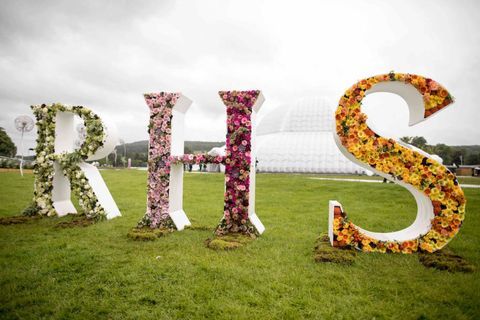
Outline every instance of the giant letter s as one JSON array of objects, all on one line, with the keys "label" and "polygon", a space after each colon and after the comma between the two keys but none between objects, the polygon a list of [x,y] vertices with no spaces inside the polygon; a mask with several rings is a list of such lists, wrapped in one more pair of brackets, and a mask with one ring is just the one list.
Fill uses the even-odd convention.
[{"label": "giant letter s", "polygon": [[329,228],[330,240],[333,246],[352,246],[363,251],[396,252],[410,253],[418,250],[431,252],[441,249],[457,234],[464,218],[466,200],[454,174],[440,163],[430,158],[428,154],[415,151],[407,145],[379,136],[366,125],[367,116],[361,111],[361,101],[366,95],[376,92],[387,92],[399,94],[409,105],[410,126],[422,121],[453,102],[451,95],[443,87],[433,80],[416,75],[391,73],[362,80],[347,90],[340,100],[335,114],[336,122],[335,140],[340,150],[352,161],[406,188],[415,198],[417,205],[417,216],[413,224],[403,230],[387,233],[377,233],[364,230],[349,221],[340,203],[334,201],[330,201]]}]

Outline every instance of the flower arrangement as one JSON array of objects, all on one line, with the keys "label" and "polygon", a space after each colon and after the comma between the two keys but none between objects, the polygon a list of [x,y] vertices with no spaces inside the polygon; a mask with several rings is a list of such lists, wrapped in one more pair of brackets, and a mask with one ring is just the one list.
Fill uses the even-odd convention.
[{"label": "flower arrangement", "polygon": [[[36,124],[38,133],[36,151],[36,158],[34,164],[35,185],[33,203],[33,207],[28,212],[32,214],[51,216],[57,215],[52,200],[54,169],[54,162],[59,163],[64,175],[68,177],[70,181],[72,190],[77,197],[86,217],[90,219],[100,220],[106,217],[105,210],[100,204],[87,179],[83,172],[79,167],[79,163],[92,155],[103,145],[105,136],[105,131],[102,123],[99,117],[90,110],[81,106],[66,106],[58,103],[49,105],[44,104],[40,105],[30,106],[37,120]],[[55,154],[55,126],[57,112],[71,112],[81,117],[84,121],[87,134],[86,138],[80,148],[71,153]]]},{"label": "flower arrangement", "polygon": [[173,113],[173,108],[181,94],[177,93],[168,93],[163,92],[159,93],[144,94],[144,97],[150,110],[149,137],[148,172],[147,210],[144,216],[138,223],[138,227],[163,228],[173,229],[174,225],[169,215],[169,191],[171,140],[171,125]]},{"label": "flower arrangement", "polygon": [[227,107],[227,129],[226,156],[212,156],[205,154],[187,154],[176,156],[171,156],[171,139],[173,108],[181,94],[175,93],[160,93],[146,94],[145,99],[150,109],[150,118],[149,131],[150,139],[149,143],[147,211],[137,227],[163,228],[174,229],[175,227],[169,215],[169,208],[170,172],[171,166],[183,163],[191,164],[212,163],[225,165],[225,177],[226,189],[224,199],[224,216],[216,230],[216,234],[221,235],[232,232],[240,232],[254,235],[256,231],[248,218],[250,173],[251,159],[251,133],[252,127],[251,120],[252,108],[260,92],[256,91],[230,91],[226,92],[220,92],[220,96]]},{"label": "flower arrangement", "polygon": [[177,164],[181,163],[188,164],[198,164],[196,165],[203,164],[225,164],[226,157],[224,156],[214,156],[201,153],[203,154],[186,154],[179,156],[170,156],[169,158],[170,164]]},{"label": "flower arrangement", "polygon": [[464,219],[466,200],[455,176],[443,165],[412,150],[401,145],[394,140],[381,137],[371,130],[366,124],[367,116],[361,112],[361,103],[366,91],[378,83],[385,81],[401,81],[414,86],[423,97],[425,110],[424,116],[428,117],[454,101],[446,89],[433,80],[416,75],[397,73],[389,73],[368,78],[360,81],[347,90],[340,100],[335,114],[336,124],[336,132],[342,145],[359,160],[382,172],[411,185],[425,194],[431,200],[434,210],[434,217],[431,223],[431,229],[425,234],[416,239],[408,241],[380,241],[367,236],[361,232],[353,223],[349,221],[346,215],[339,207],[335,208],[333,225],[334,245],[340,247],[351,246],[364,251],[391,252],[409,253],[419,251],[431,252],[441,249],[458,233]]},{"label": "flower arrangement", "polygon": [[248,218],[250,177],[251,161],[251,141],[252,125],[251,121],[252,109],[260,93],[257,89],[249,91],[227,91],[219,92],[220,97],[227,107],[227,133],[226,148],[225,171],[225,181],[226,189],[224,199],[224,216],[216,230],[216,234],[220,235],[239,232],[254,235],[258,232]]}]

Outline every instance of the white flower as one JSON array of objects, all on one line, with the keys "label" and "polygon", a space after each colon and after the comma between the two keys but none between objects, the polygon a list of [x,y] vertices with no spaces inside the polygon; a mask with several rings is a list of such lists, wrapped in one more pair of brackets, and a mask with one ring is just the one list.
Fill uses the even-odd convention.
[{"label": "white flower", "polygon": [[42,198],[38,198],[36,201],[38,206],[43,209],[46,207],[46,203]]}]

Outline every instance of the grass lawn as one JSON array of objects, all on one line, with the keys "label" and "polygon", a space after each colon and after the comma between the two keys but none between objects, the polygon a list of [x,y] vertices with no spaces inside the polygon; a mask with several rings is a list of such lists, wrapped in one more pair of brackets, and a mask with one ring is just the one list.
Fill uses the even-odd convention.
[{"label": "grass lawn", "polygon": [[[480,189],[464,189],[467,197],[467,213],[464,225],[449,247],[477,267],[475,273],[452,273],[426,268],[418,260],[418,255],[384,254],[358,254],[352,266],[313,262],[313,249],[316,238],[327,230],[328,200],[335,199],[341,202],[352,220],[363,228],[375,231],[391,231],[408,226],[413,220],[416,212],[414,200],[405,189],[392,184],[358,183],[307,179],[307,175],[261,174],[257,177],[257,212],[267,231],[258,239],[240,250],[220,252],[206,248],[203,241],[209,237],[222,215],[223,174],[185,174],[185,211],[196,228],[174,233],[152,242],[131,241],[126,235],[144,213],[146,205],[146,171],[106,171],[102,173],[122,213],[122,217],[90,226],[64,229],[54,227],[69,218],[48,218],[17,225],[0,226],[0,318],[7,319],[89,319],[100,318],[123,319],[216,318],[237,319],[296,319],[300,318],[383,319],[480,319]],[[0,216],[18,215],[32,198],[33,176],[29,174],[22,178],[16,172],[0,173]]]}]

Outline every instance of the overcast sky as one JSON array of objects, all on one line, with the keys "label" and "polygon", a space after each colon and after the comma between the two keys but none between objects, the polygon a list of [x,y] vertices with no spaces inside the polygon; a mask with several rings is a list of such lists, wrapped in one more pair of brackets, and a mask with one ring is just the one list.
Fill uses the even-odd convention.
[{"label": "overcast sky", "polygon": [[[32,115],[29,108],[31,104],[59,102],[90,107],[116,124],[123,139],[128,142],[147,139],[148,109],[141,95],[146,92],[180,91],[195,102],[188,112],[186,139],[191,140],[223,141],[225,134],[225,110],[217,95],[217,90],[234,89],[261,89],[266,99],[259,116],[263,117],[279,105],[303,97],[324,96],[335,104],[346,89],[360,79],[391,71],[420,74],[435,79],[446,87],[456,99],[456,103],[429,120],[409,128],[407,108],[400,97],[381,93],[369,96],[364,102],[370,122],[383,136],[424,135],[429,143],[466,144],[480,144],[480,117],[477,99],[480,76],[480,1],[383,1],[204,1],[38,1],[2,0],[0,7],[0,123],[17,144],[20,136],[14,129],[13,120],[19,114]],[[35,133],[27,135],[27,147],[33,147]]]}]

